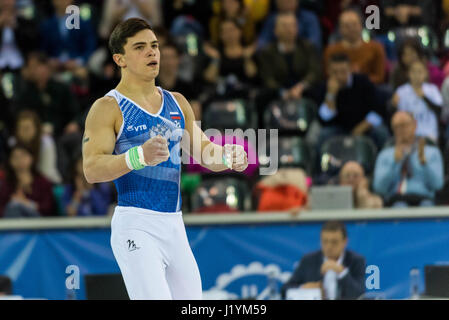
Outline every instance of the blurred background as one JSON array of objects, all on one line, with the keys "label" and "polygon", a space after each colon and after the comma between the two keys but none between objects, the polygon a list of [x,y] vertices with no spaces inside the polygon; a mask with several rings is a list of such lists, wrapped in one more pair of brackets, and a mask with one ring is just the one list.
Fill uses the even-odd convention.
[{"label": "blurred background", "polygon": [[[183,210],[189,239],[201,272],[205,299],[279,299],[306,254],[324,249],[322,227],[330,220],[342,220],[348,231],[344,251],[352,250],[364,258],[363,274],[342,263],[362,288],[351,295],[340,292],[337,299],[399,299],[449,296],[448,242],[449,190],[449,0],[171,0],[100,0],[82,1],[60,0],[0,0],[0,276],[0,291],[5,296],[46,299],[127,298],[110,246],[110,221],[117,199],[114,183],[88,184],[82,171],[81,143],[85,119],[92,103],[117,85],[121,77],[107,47],[108,37],[116,24],[133,16],[148,20],[160,42],[161,64],[156,84],[167,90],[178,91],[188,99],[203,130],[218,129],[223,135],[213,140],[221,145],[232,141],[245,147],[251,163],[243,173],[213,173],[195,164],[183,164],[182,182]],[[266,133],[249,140],[248,135],[226,136],[224,129],[267,129]],[[79,28],[67,28],[66,21],[74,16],[65,9],[74,4],[79,10]],[[276,173],[262,176],[261,172],[277,162]],[[269,129],[277,129],[277,139],[270,140]]]}]

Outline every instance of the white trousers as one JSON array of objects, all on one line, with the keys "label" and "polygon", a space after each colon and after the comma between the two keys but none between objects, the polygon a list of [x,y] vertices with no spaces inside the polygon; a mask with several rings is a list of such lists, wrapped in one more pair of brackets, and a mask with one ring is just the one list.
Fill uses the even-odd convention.
[{"label": "white trousers", "polygon": [[111,245],[113,253],[121,271],[130,299],[147,300],[198,300],[202,298],[202,291],[201,280],[197,264],[189,244],[181,212],[177,213],[162,213],[140,208],[116,206],[111,224]]}]

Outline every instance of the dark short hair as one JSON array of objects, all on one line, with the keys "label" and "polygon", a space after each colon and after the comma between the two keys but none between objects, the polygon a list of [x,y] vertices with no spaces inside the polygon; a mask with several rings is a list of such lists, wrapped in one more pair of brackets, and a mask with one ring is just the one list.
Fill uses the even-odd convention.
[{"label": "dark short hair", "polygon": [[343,62],[350,63],[350,59],[349,59],[348,55],[342,52],[338,52],[340,53],[335,53],[330,56],[328,62],[329,64],[334,63],[341,63]]},{"label": "dark short hair", "polygon": [[321,232],[328,231],[333,231],[331,232],[340,231],[342,234],[344,239],[348,238],[347,237],[347,231],[345,226],[342,222],[333,220],[335,221],[326,221],[322,227]]},{"label": "dark short hair", "polygon": [[130,18],[118,24],[114,29],[109,38],[109,48],[112,54],[124,54],[124,47],[126,43],[128,38],[132,37],[142,30],[148,29],[153,31],[152,27],[150,26],[148,22],[143,19],[137,18]]}]

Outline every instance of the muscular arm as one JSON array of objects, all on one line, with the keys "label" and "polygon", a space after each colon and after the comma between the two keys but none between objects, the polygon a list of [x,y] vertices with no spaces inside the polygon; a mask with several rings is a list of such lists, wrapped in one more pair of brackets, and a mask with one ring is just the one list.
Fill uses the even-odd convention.
[{"label": "muscular arm", "polygon": [[[212,171],[217,172],[230,169],[222,163],[221,159],[223,152],[223,147],[212,142],[209,139],[195,122],[195,116],[189,103],[182,94],[173,92],[173,94],[184,114],[185,120],[185,128],[186,132],[182,139],[182,149],[190,155],[200,164],[204,167]],[[215,155],[216,161],[212,161]]]},{"label": "muscular arm", "polygon": [[115,122],[121,115],[115,100],[109,97],[104,97],[96,101],[91,108],[87,116],[85,124],[85,131],[82,144],[83,158],[83,167],[86,180],[90,183],[109,182],[131,171],[126,164],[125,154],[117,155],[112,155],[115,145],[116,137],[114,128]]}]

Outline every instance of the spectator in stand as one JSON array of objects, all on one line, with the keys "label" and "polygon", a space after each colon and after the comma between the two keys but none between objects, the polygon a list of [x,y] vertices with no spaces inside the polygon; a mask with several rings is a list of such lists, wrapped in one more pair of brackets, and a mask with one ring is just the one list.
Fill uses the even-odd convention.
[{"label": "spectator in stand", "polygon": [[205,52],[211,60],[204,72],[204,78],[209,83],[218,84],[220,79],[226,83],[231,85],[232,88],[236,88],[249,85],[254,82],[258,71],[257,66],[253,58],[255,49],[254,46],[244,46],[242,39],[242,30],[240,24],[234,19],[224,19],[220,26],[220,43],[218,49],[206,44],[204,47]]},{"label": "spectator in stand", "polygon": [[401,43],[398,49],[398,61],[392,72],[390,79],[391,86],[395,89],[409,81],[409,69],[412,63],[419,60],[424,61],[428,72],[428,81],[434,84],[440,88],[444,80],[445,76],[443,71],[433,64],[427,59],[423,48],[420,42],[419,38],[408,38]]},{"label": "spectator in stand", "polygon": [[48,59],[45,54],[34,52],[28,56],[27,62],[16,82],[12,103],[17,110],[30,109],[37,113],[44,124],[44,132],[52,132],[56,138],[66,133],[80,132],[81,115],[78,102],[68,86],[53,79],[51,70]]},{"label": "spectator in stand", "polygon": [[160,3],[166,1],[152,0],[106,0],[103,5],[103,10],[101,22],[99,28],[99,34],[102,39],[107,39],[115,25],[124,20],[135,17],[144,19],[149,21],[153,27],[162,25],[162,11]]},{"label": "spectator in stand", "polygon": [[376,96],[377,90],[376,88],[366,75],[351,72],[350,60],[346,54],[335,54],[328,59],[328,78],[326,83],[322,84],[313,90],[313,95],[319,107],[319,118],[323,126],[318,137],[317,151],[321,149],[322,144],[329,138],[339,134],[366,135],[373,139],[378,148],[382,148],[389,136],[388,129],[384,124],[385,110],[385,106],[381,104]]},{"label": "spectator in stand", "polygon": [[280,13],[276,15],[275,34],[276,40],[259,53],[260,76],[265,87],[273,91],[275,98],[290,99],[300,99],[306,89],[315,84],[320,78],[321,71],[316,51],[313,45],[299,36],[297,26],[297,19],[295,15],[291,13]]},{"label": "spectator in stand", "polygon": [[383,208],[383,203],[382,199],[378,196],[370,192],[368,179],[365,175],[363,167],[359,163],[355,161],[348,161],[341,169],[339,175],[339,184],[345,186],[350,186],[353,188],[354,202],[354,207],[362,209],[369,208]]},{"label": "spectator in stand", "polygon": [[258,38],[257,48],[261,49],[275,41],[276,36],[277,14],[283,14],[290,13],[296,16],[297,20],[297,34],[303,39],[305,39],[312,43],[318,51],[321,51],[322,46],[321,29],[318,17],[314,12],[300,8],[300,0],[276,0],[277,11],[269,15],[266,19]]},{"label": "spectator in stand", "polygon": [[427,145],[425,139],[416,137],[417,122],[410,112],[398,111],[393,116],[391,124],[395,140],[393,146],[386,148],[380,152],[376,161],[373,186],[375,192],[383,196],[387,206],[399,207],[416,206],[433,206],[434,202],[435,192],[443,187],[443,162],[441,153],[437,146]]},{"label": "spectator in stand", "polygon": [[168,42],[160,48],[161,60],[160,59],[161,67],[157,80],[156,78],[156,84],[169,91],[182,92],[191,105],[195,115],[195,119],[201,120],[201,105],[198,99],[199,95],[198,88],[192,83],[182,80],[179,76],[179,70],[181,53],[178,47],[172,42]]},{"label": "spectator in stand", "polygon": [[7,166],[5,178],[0,183],[0,216],[7,217],[30,217],[49,216],[54,215],[54,202],[51,183],[37,172],[32,151],[27,147],[20,145],[16,145],[11,149]]},{"label": "spectator in stand", "polygon": [[433,26],[435,21],[436,11],[435,5],[436,1],[432,0],[382,0],[381,4],[383,8],[385,21],[382,29],[391,30],[401,27],[418,26],[426,25]]},{"label": "spectator in stand", "polygon": [[99,216],[108,214],[112,200],[112,192],[111,185],[108,183],[91,184],[86,181],[83,170],[82,161],[81,157],[73,164],[72,178],[69,184],[65,186],[62,198],[62,204],[66,214],[69,216]]},{"label": "spectator in stand", "polygon": [[323,8],[324,10],[322,16],[320,17],[322,20],[322,24],[331,32],[335,31],[338,26],[338,21],[341,14],[344,10],[351,8],[357,9],[361,12],[365,12],[367,6],[371,5],[375,5],[379,6],[380,0],[362,0],[364,1],[356,0],[324,0]]},{"label": "spectator in stand", "polygon": [[18,114],[15,129],[15,133],[10,140],[10,146],[17,144],[26,145],[33,153],[33,158],[37,160],[37,169],[40,174],[53,183],[57,184],[63,182],[57,168],[57,155],[56,146],[53,137],[46,133],[42,133],[42,126],[38,115],[32,111],[24,110]]},{"label": "spectator in stand", "polygon": [[175,0],[171,1],[160,1],[162,6],[163,18],[164,25],[167,29],[171,29],[176,20],[183,17],[191,17],[197,21],[203,26],[207,26],[209,22],[209,19],[212,14],[212,1],[196,0]]},{"label": "spectator in stand", "polygon": [[23,65],[26,59],[26,55],[31,51],[36,50],[39,46],[39,39],[36,26],[33,21],[25,19],[17,14],[16,0],[4,0],[0,2],[0,70],[19,70]]},{"label": "spectator in stand", "polygon": [[239,24],[242,34],[242,42],[246,45],[251,45],[255,40],[255,24],[250,15],[248,10],[245,5],[243,0],[220,0],[218,13],[211,17],[209,24],[210,39],[213,46],[218,46],[223,38],[222,37],[222,25],[225,20],[234,20]]},{"label": "spectator in stand", "polygon": [[416,135],[429,138],[436,142],[438,141],[439,133],[439,120],[443,104],[443,98],[437,86],[425,81],[428,77],[428,72],[425,63],[419,60],[411,63],[409,70],[409,82],[398,87],[392,99],[392,105],[398,109],[411,112],[417,121],[417,126]]},{"label": "spectator in stand", "polygon": [[359,12],[352,8],[350,9],[345,9],[341,14],[339,18],[339,31],[341,36],[341,40],[328,46],[325,50],[324,59],[325,66],[327,66],[330,57],[337,53],[345,53],[350,59],[352,71],[367,75],[373,84],[380,84],[385,81],[386,59],[385,50],[381,44],[372,40],[365,42],[362,38],[362,18]]},{"label": "spectator in stand", "polygon": [[66,11],[67,6],[73,5],[73,0],[53,0],[52,3],[54,8],[55,14],[51,17],[43,21],[40,27],[41,45],[41,49],[51,58],[50,63],[55,70],[68,71],[80,73],[79,69],[83,69],[92,54],[96,48],[96,33],[89,20],[80,19],[80,23],[79,28],[74,28],[70,29],[65,25],[68,18]]}]

